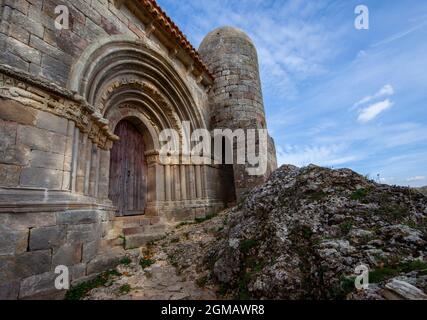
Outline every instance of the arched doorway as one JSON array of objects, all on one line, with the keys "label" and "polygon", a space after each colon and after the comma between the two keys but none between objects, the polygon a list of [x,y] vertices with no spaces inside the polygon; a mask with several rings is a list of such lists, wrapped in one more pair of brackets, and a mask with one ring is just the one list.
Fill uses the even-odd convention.
[{"label": "arched doorway", "polygon": [[116,125],[115,134],[121,138],[115,143],[111,151],[109,198],[118,209],[118,216],[140,215],[144,214],[147,202],[147,167],[144,154],[145,152],[145,146],[142,134],[138,130],[134,124],[128,120],[122,120]]}]

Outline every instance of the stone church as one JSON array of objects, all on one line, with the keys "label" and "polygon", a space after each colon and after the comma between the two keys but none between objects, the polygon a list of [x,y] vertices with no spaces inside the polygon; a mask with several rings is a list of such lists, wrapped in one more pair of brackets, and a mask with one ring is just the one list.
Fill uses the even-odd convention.
[{"label": "stone church", "polygon": [[[159,159],[159,132],[170,127],[182,133],[184,122],[188,122],[192,129],[266,129],[266,125],[256,49],[250,38],[242,31],[229,27],[218,28],[207,35],[197,51],[177,26],[153,0],[0,0],[0,299],[23,299],[61,297],[63,293],[54,288],[56,266],[68,266],[72,283],[87,279],[116,265],[123,256],[144,244],[160,237],[177,223],[211,215],[234,204],[247,191],[263,182],[277,166],[273,139],[268,138],[268,170],[263,176],[248,176],[245,164],[163,164]],[[62,25],[58,17],[67,12],[69,25]]]}]

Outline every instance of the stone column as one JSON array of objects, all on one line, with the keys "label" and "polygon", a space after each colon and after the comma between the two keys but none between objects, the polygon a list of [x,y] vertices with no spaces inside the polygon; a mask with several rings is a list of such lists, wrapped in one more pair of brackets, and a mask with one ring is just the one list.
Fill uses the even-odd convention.
[{"label": "stone column", "polygon": [[180,168],[180,174],[181,190],[182,200],[186,200],[188,199],[187,194],[187,186],[186,171],[186,167],[185,165],[181,165]]}]

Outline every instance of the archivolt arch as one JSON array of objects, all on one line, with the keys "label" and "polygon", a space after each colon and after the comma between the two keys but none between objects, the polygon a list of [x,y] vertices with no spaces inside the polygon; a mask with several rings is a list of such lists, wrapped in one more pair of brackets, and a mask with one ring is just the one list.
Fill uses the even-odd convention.
[{"label": "archivolt arch", "polygon": [[150,119],[152,125],[158,129],[174,128],[181,133],[182,121],[189,121],[192,128],[207,128],[205,121],[188,88],[168,57],[162,55],[151,45],[147,39],[135,39],[124,36],[112,36],[101,40],[87,48],[72,69],[69,88],[83,96],[88,103],[96,107],[98,112],[108,119],[112,109],[118,109],[122,105],[133,105],[135,109],[142,113],[146,119]]}]

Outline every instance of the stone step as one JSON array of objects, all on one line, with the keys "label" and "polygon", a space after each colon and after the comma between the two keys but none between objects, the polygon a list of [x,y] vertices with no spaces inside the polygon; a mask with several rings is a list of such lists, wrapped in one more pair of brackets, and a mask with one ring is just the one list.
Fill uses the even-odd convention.
[{"label": "stone step", "polygon": [[145,227],[136,226],[134,227],[129,227],[123,228],[123,234],[126,236],[134,235],[139,234],[143,234],[147,232],[147,228]]},{"label": "stone step", "polygon": [[160,233],[155,233],[157,234],[143,234],[131,235],[127,237],[126,238],[126,243],[125,248],[126,250],[139,248],[140,247],[152,241],[155,241],[160,239],[163,238],[164,234]]}]

